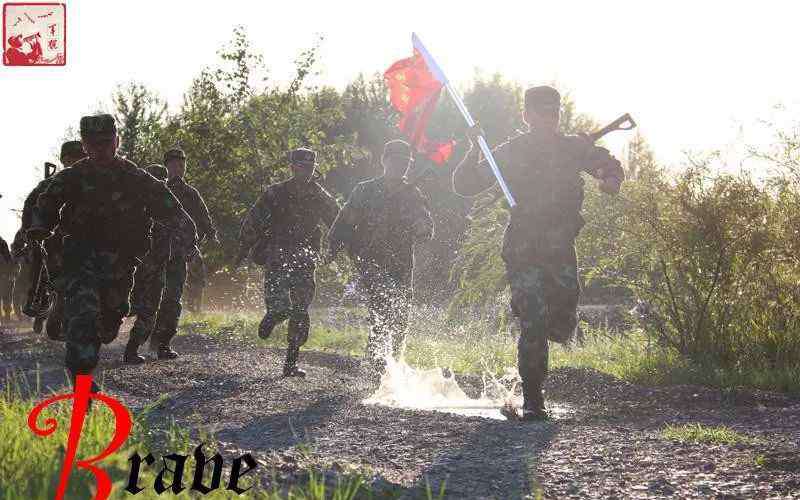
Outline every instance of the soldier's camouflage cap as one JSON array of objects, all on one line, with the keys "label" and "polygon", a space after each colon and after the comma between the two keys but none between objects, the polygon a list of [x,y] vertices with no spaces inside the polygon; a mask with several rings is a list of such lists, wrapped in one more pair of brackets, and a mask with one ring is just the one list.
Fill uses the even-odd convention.
[{"label": "soldier's camouflage cap", "polygon": [[80,133],[82,137],[99,138],[111,137],[116,134],[117,131],[116,122],[113,116],[109,114],[98,114],[100,115],[85,116],[80,119]]},{"label": "soldier's camouflage cap", "polygon": [[82,143],[79,141],[67,141],[62,144],[60,151],[60,160],[69,157],[82,157],[86,156]]},{"label": "soldier's camouflage cap", "polygon": [[316,152],[307,148],[298,148],[288,152],[288,160],[290,164],[307,167],[314,167],[316,164]]},{"label": "soldier's camouflage cap", "polygon": [[552,87],[548,86],[536,86],[526,90],[524,97],[524,103],[525,109],[532,109],[546,111],[557,111],[560,109],[561,99],[560,93]]},{"label": "soldier's camouflage cap", "polygon": [[171,148],[164,153],[164,164],[170,159],[176,158],[185,160],[187,157],[184,151],[180,148]]},{"label": "soldier's camouflage cap", "polygon": [[398,139],[392,140],[386,143],[384,147],[383,156],[399,156],[413,161],[412,153],[410,144],[405,141]]},{"label": "soldier's camouflage cap", "polygon": [[152,164],[144,168],[144,170],[157,179],[164,181],[168,178],[168,172],[167,168],[162,165],[158,164]]}]

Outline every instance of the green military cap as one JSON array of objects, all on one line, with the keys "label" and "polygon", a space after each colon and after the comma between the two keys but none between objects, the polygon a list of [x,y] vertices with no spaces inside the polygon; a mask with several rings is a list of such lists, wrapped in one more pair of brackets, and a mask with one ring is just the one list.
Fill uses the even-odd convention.
[{"label": "green military cap", "polygon": [[80,119],[80,133],[82,137],[113,136],[117,131],[116,122],[113,116],[109,114],[98,114],[100,115],[85,116]]},{"label": "green military cap", "polygon": [[144,170],[157,179],[164,181],[168,179],[168,170],[163,165],[157,164],[152,164],[144,168]]},{"label": "green military cap", "polygon": [[413,161],[411,147],[408,142],[398,139],[392,140],[386,143],[384,147],[383,156],[400,156],[407,159]]},{"label": "green military cap", "polygon": [[548,86],[536,86],[526,90],[524,98],[524,104],[526,109],[530,109],[550,111],[557,111],[560,109],[561,97],[558,91],[552,87]]},{"label": "green military cap", "polygon": [[316,152],[307,148],[299,148],[293,150],[288,153],[288,160],[290,164],[307,167],[314,167],[316,164]]},{"label": "green military cap", "polygon": [[62,144],[60,152],[60,158],[81,156],[80,157],[87,156],[80,141],[67,141]]},{"label": "green military cap", "polygon": [[174,158],[183,159],[185,160],[187,157],[184,151],[180,148],[171,148],[164,153],[164,163],[167,163],[167,161]]}]

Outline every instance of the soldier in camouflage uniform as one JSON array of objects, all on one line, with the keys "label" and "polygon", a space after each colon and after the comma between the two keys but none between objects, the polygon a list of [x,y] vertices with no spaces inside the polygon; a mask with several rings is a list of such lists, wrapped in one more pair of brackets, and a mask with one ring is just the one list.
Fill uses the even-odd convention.
[{"label": "soldier in camouflage uniform", "polygon": [[426,206],[426,202],[420,190],[404,181],[412,159],[409,143],[399,140],[387,142],[381,159],[385,175],[356,185],[330,231],[330,246],[333,256],[343,247],[347,247],[359,273],[361,286],[366,295],[370,317],[371,329],[367,344],[367,355],[377,366],[382,367],[388,355],[398,359],[402,356],[412,296],[413,250],[415,244],[431,240],[433,233],[433,221]]},{"label": "soldier in camouflage uniform", "polygon": [[[151,341],[157,349],[158,359],[174,359],[179,355],[170,346],[171,339],[176,335],[182,309],[181,302],[187,271],[187,263],[199,255],[192,250],[173,245],[169,260],[166,265],[166,280],[155,329]],[[184,180],[186,168],[186,155],[183,150],[175,148],[167,151],[164,155],[164,164],[167,168],[169,177],[167,186],[181,203],[196,225],[200,242],[217,239],[216,231],[204,200],[198,191]]]},{"label": "soldier in camouflage uniform", "polygon": [[155,219],[178,231],[188,217],[177,200],[165,185],[117,154],[119,143],[115,120],[110,114],[83,117],[80,122],[81,139],[88,157],[53,177],[49,185],[39,197],[26,238],[33,243],[48,238],[59,223],[64,239],[64,266],[57,285],[65,294],[64,327],[66,342],[66,366],[72,376],[92,373],[98,363],[101,344],[112,342],[117,335],[123,318],[129,312],[129,300],[135,266],[150,247],[149,232],[151,220]]},{"label": "soldier in camouflage uniform", "polygon": [[288,154],[293,176],[289,180],[268,186],[249,212],[242,224],[240,235],[240,246],[237,264],[252,251],[253,262],[265,266],[265,298],[266,312],[259,326],[259,336],[264,339],[269,337],[276,325],[288,319],[288,344],[286,360],[283,370],[284,376],[305,376],[305,372],[297,367],[300,348],[308,339],[310,324],[308,309],[315,295],[315,268],[320,248],[321,224],[330,226],[340,210],[335,199],[321,186],[313,180],[316,163],[316,153],[308,149],[297,149]]},{"label": "soldier in camouflage uniform", "polygon": [[[54,340],[63,340],[62,323],[64,298],[63,291],[57,290],[54,285],[57,281],[63,265],[63,234],[57,229],[52,237],[47,238],[42,246],[38,244],[26,245],[25,234],[30,227],[32,216],[40,194],[48,187],[52,177],[43,180],[31,191],[24,202],[21,226],[15,237],[15,247],[27,247],[27,251],[42,257],[34,259],[34,266],[41,261],[39,270],[32,273],[37,277],[27,279],[30,283],[27,293],[29,309],[36,312],[37,321],[47,320],[46,330],[48,337]],[[60,160],[64,169],[85,158],[86,154],[80,141],[67,141],[62,144],[60,152]]]},{"label": "soldier in camouflage uniform", "polygon": [[0,324],[6,326],[11,322],[11,315],[13,303],[13,290],[16,266],[10,253],[8,245],[4,239],[0,236]]},{"label": "soldier in camouflage uniform", "polygon": [[[195,230],[194,224],[188,224],[188,219],[182,219],[184,224],[181,230],[184,234],[174,238],[170,228],[159,222],[153,222],[151,234],[151,250],[142,260],[141,265],[137,266],[131,300],[131,314],[137,317],[130,334],[122,362],[129,364],[142,364],[146,359],[138,353],[139,347],[144,344],[154,331],[166,282],[166,268],[174,246],[176,255],[192,255],[197,253],[196,247],[181,249],[178,245],[192,243]],[[155,164],[144,168],[148,173],[160,181],[166,183],[168,176],[167,169],[161,165]]]},{"label": "soldier in camouflage uniform", "polygon": [[[183,294],[183,287],[186,282],[186,267],[198,254],[193,251],[173,246],[166,269],[166,281],[154,333],[150,340],[151,344],[157,349],[158,359],[175,359],[178,355],[169,344],[178,331],[178,325],[181,315],[181,298]],[[186,154],[182,149],[174,148],[164,153],[164,163],[169,173],[167,185],[197,226],[197,231],[200,242],[217,239],[217,233],[203,198],[198,191],[183,179],[186,172]]]},{"label": "soldier in camouflage uniform", "polygon": [[[518,361],[524,400],[521,414],[514,415],[527,420],[547,418],[542,387],[547,374],[548,354],[548,340],[565,343],[569,341],[577,325],[577,305],[580,292],[574,241],[584,223],[580,213],[584,197],[582,171],[599,180],[602,191],[613,195],[619,191],[624,174],[619,162],[604,148],[598,147],[585,137],[563,135],[558,132],[560,117],[560,95],[554,88],[544,86],[528,89],[525,94],[524,119],[531,130],[496,148],[496,160],[518,204],[511,211],[510,221],[505,233],[502,252],[510,285],[512,311],[520,319],[521,333],[518,348]],[[472,148],[454,173],[454,191],[465,196],[474,196],[495,183],[486,161],[479,162]]]}]

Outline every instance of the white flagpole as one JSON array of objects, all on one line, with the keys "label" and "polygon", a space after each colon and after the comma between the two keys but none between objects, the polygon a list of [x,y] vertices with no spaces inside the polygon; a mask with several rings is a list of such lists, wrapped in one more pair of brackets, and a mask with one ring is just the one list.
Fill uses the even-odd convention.
[{"label": "white flagpole", "polygon": [[[443,72],[416,34],[412,34],[412,44],[422,55],[428,67],[431,71],[436,79],[440,81],[447,90],[452,100],[464,118],[469,127],[473,127],[475,123],[458,92],[454,89],[449,81],[445,76]],[[478,139],[479,146],[490,166],[510,206],[513,207],[517,204],[506,183],[497,165],[490,149],[484,137],[479,134]]]}]

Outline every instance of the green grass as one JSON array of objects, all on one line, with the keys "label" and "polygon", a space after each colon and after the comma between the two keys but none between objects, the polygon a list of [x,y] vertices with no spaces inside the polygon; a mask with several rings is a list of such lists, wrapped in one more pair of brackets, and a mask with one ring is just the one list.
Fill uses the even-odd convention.
[{"label": "green grass", "polygon": [[[36,402],[21,396],[20,380],[7,379],[6,388],[0,395],[0,491],[3,500],[24,500],[49,499],[54,497],[62,464],[69,426],[70,403],[59,403],[43,412],[40,422],[47,418],[55,418],[58,423],[55,433],[46,437],[37,436],[27,428],[27,417]],[[123,448],[99,464],[109,475],[113,481],[112,498],[131,498],[123,488],[127,485],[129,469],[128,459],[136,450],[142,456],[149,452],[157,459],[152,469],[143,465],[138,484],[145,489],[135,498],[152,499],[173,497],[168,491],[159,497],[151,487],[160,467],[160,457],[167,453],[179,453],[190,457],[185,466],[183,484],[188,489],[191,485],[194,468],[192,453],[196,444],[214,442],[213,438],[202,434],[192,440],[188,431],[171,421],[162,429],[153,429],[147,425],[147,411],[134,416],[133,432]],[[236,498],[311,500],[352,500],[379,497],[369,487],[364,477],[357,472],[336,473],[332,484],[321,471],[310,470],[303,483],[265,488],[257,486],[240,497],[224,490],[228,480],[224,476],[220,488],[202,497],[211,499]],[[101,405],[95,404],[86,421],[77,456],[81,458],[97,455],[107,444],[114,425],[112,413]],[[94,492],[94,480],[91,474],[82,470],[74,470],[70,477],[66,498],[90,498]],[[245,475],[239,485],[245,488],[253,484],[255,479]],[[225,474],[230,470],[231,457],[225,457]],[[214,453],[213,447],[203,447],[207,457]],[[379,498],[393,498],[392,493],[381,492]],[[169,472],[165,478],[167,485],[172,481]],[[262,465],[258,473],[269,475]],[[427,498],[442,498],[431,493]]]},{"label": "green grass", "polygon": [[[674,350],[658,346],[649,341],[642,331],[634,330],[620,334],[585,327],[586,339],[585,344],[567,349],[559,344],[551,343],[550,360],[551,367],[569,367],[594,369],[633,383],[645,385],[694,384],[722,388],[746,387],[800,394],[800,361],[796,367],[782,368],[756,367],[744,365],[734,370],[694,364]],[[419,368],[447,367],[458,373],[489,373],[500,375],[516,367],[516,342],[511,334],[494,332],[495,327],[477,320],[455,323],[442,312],[426,309],[412,312],[406,351],[406,362]],[[312,330],[305,349],[310,349],[359,356],[363,354],[368,332],[364,309],[312,311]],[[183,329],[211,335],[230,335],[250,339],[262,346],[285,347],[286,329],[285,324],[278,327],[271,338],[265,341],[258,339],[257,330],[261,316],[257,313],[188,315],[183,322]]]},{"label": "green grass", "polygon": [[667,425],[661,432],[662,437],[669,440],[678,441],[682,443],[727,445],[744,444],[752,443],[752,439],[725,426],[705,426],[698,423],[693,424],[677,425]]}]

